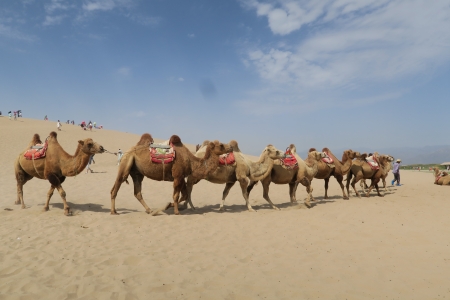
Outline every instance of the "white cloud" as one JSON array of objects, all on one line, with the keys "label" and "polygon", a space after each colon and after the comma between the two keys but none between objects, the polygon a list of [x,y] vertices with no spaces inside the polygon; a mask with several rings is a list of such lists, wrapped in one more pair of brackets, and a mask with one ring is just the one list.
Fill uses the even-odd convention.
[{"label": "white cloud", "polygon": [[[259,15],[267,18],[270,29],[274,35],[282,35],[284,46],[275,47],[273,42],[270,47],[259,46],[247,51],[246,64],[254,67],[259,75],[272,90],[265,94],[266,98],[276,97],[274,91],[281,90],[290,95],[291,101],[301,102],[317,98],[317,91],[330,90],[330,99],[338,99],[338,93],[344,97],[356,91],[371,90],[377,84],[397,83],[403,90],[409,78],[427,72],[431,72],[442,64],[450,62],[450,6],[447,1],[405,0],[374,0],[362,1],[352,0],[300,1],[281,0],[265,1],[248,0],[243,2]],[[297,31],[303,33],[300,37],[291,35]],[[390,95],[400,95],[395,91],[390,91]],[[295,94],[307,95],[304,99]],[[304,26],[308,26],[308,30],[303,30]],[[358,97],[364,100],[370,97]]]},{"label": "white cloud", "polygon": [[73,8],[74,7],[70,5],[62,0],[52,0],[51,2],[45,5],[45,12],[46,10],[47,14],[51,14],[56,11],[59,10],[68,10],[71,8]]},{"label": "white cloud", "polygon": [[117,74],[119,74],[121,76],[126,77],[130,77],[131,75],[131,69],[127,67],[122,67],[117,70]]},{"label": "white cloud", "polygon": [[183,82],[185,81],[185,79],[181,77],[180,78],[179,76],[178,81]]},{"label": "white cloud", "polygon": [[187,35],[189,36],[187,37],[191,38],[195,38],[195,34],[192,33]]},{"label": "white cloud", "polygon": [[43,23],[44,26],[56,25],[61,23],[61,22],[65,17],[65,15],[51,16],[47,15]]},{"label": "white cloud", "polygon": [[113,9],[117,7],[127,7],[132,5],[132,1],[130,0],[88,0],[90,1],[85,1],[83,5],[82,6],[83,9],[87,11],[94,11],[98,10],[103,11],[108,11]]},{"label": "white cloud", "polygon": [[0,23],[0,36],[12,39],[25,41],[29,42],[33,42],[37,39],[36,37],[31,35],[25,34],[14,28]]}]

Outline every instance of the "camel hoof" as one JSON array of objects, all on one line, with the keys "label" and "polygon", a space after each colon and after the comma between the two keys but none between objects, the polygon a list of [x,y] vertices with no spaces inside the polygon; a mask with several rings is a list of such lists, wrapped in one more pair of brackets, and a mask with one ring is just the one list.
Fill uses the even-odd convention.
[{"label": "camel hoof", "polygon": [[349,197],[345,196],[347,197],[343,197],[344,200],[349,200]]},{"label": "camel hoof", "polygon": [[272,208],[278,211],[280,211],[280,208],[279,208],[275,206]]},{"label": "camel hoof", "polygon": [[252,209],[248,209],[249,212],[257,212],[257,211],[251,208]]},{"label": "camel hoof", "polygon": [[219,211],[225,211],[225,208],[223,206],[219,208]]},{"label": "camel hoof", "polygon": [[115,211],[111,211],[111,213],[109,214],[114,215],[121,215]]},{"label": "camel hoof", "polygon": [[311,204],[309,203],[304,203],[304,204],[307,208],[311,208]]},{"label": "camel hoof", "polygon": [[148,214],[152,214],[152,210],[148,209],[150,210],[146,210],[147,215]]},{"label": "camel hoof", "polygon": [[43,212],[49,211],[49,207],[44,207],[43,210]]},{"label": "camel hoof", "polygon": [[176,212],[173,214],[177,215],[180,215],[180,212]]}]

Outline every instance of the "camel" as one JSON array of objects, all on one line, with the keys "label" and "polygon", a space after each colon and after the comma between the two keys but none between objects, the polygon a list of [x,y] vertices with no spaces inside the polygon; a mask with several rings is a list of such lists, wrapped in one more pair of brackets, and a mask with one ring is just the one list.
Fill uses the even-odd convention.
[{"label": "camel", "polygon": [[441,185],[450,185],[450,176],[448,176],[448,173],[444,171],[442,171],[437,167],[435,167],[434,170],[435,181],[434,184]]},{"label": "camel", "polygon": [[[220,210],[223,212],[225,200],[232,186],[238,181],[240,185],[247,207],[250,212],[255,212],[249,202],[247,190],[249,180],[258,181],[263,179],[271,172],[274,162],[273,160],[284,158],[285,154],[277,149],[272,144],[265,147],[258,161],[254,162],[246,158],[239,149],[237,141],[233,140],[228,143],[232,146],[235,159],[235,163],[228,165],[220,165],[215,172],[211,174],[205,179],[210,182],[218,184],[226,184],[223,192],[222,201],[220,205]],[[189,176],[187,182],[188,202],[192,209],[195,209],[192,204],[191,195],[193,186],[198,183],[201,179],[194,179],[193,176]],[[196,154],[196,156],[202,158],[205,154],[205,145]],[[273,209],[279,210],[273,203],[268,200]],[[206,140],[203,145],[207,144]]]},{"label": "camel", "polygon": [[[296,203],[296,191],[298,183],[300,183],[307,188],[306,189],[308,195],[305,200],[305,204],[308,208],[311,207],[310,201],[314,201],[312,194],[313,189],[311,186],[311,182],[318,171],[318,162],[326,155],[322,152],[318,152],[312,149],[308,152],[308,157],[304,162],[296,152],[296,148],[294,144],[291,144],[288,148],[293,156],[295,157],[298,163],[298,168],[292,169],[287,169],[282,166],[279,161],[273,166],[272,170],[268,176],[261,180],[263,187],[263,198],[270,203],[272,203],[269,197],[269,186],[271,182],[278,184],[289,184],[290,203]],[[251,180],[247,189],[249,194],[252,189],[257,182]]]},{"label": "camel", "polygon": [[[389,174],[389,172],[392,168],[392,164],[390,163],[389,162],[388,168],[385,174],[383,176],[382,174],[381,180],[383,184],[384,191],[387,192],[387,190],[386,179]],[[360,186],[363,191],[367,190],[369,188],[366,183],[364,178],[360,182]],[[394,157],[390,156],[392,161],[394,161]]]},{"label": "camel", "polygon": [[59,192],[64,204],[64,215],[70,215],[70,208],[67,203],[66,198],[66,193],[62,187],[62,184],[67,177],[75,176],[81,173],[88,163],[90,156],[98,153],[102,153],[106,151],[102,146],[95,142],[90,138],[78,141],[77,148],[74,155],[69,155],[60,145],[57,140],[57,133],[52,131],[47,139],[48,145],[45,158],[28,160],[24,157],[24,153],[32,146],[42,143],[38,134],[35,134],[27,149],[21,152],[15,162],[15,174],[17,182],[17,199],[15,204],[20,204],[25,208],[23,197],[23,185],[34,177],[41,179],[45,179],[50,182],[51,186],[47,194],[47,199],[43,210],[48,212],[50,200],[55,189]]},{"label": "camel", "polygon": [[341,187],[343,195],[343,199],[349,199],[345,192],[343,182],[343,176],[349,172],[352,165],[352,160],[358,156],[360,156],[360,152],[355,152],[351,149],[345,150],[342,157],[342,161],[339,161],[333,153],[327,148],[323,148],[322,152],[326,153],[329,156],[333,159],[333,163],[331,166],[323,161],[321,159],[318,163],[318,171],[314,178],[319,179],[325,179],[325,194],[324,199],[328,199],[327,193],[329,180],[331,176],[334,176]]},{"label": "camel", "polygon": [[362,197],[356,189],[355,185],[359,180],[364,179],[371,179],[371,185],[366,193],[366,197],[370,197],[370,191],[375,187],[377,191],[378,196],[383,197],[380,193],[378,183],[383,176],[387,176],[387,174],[391,167],[390,165],[393,160],[392,156],[388,155],[379,155],[376,151],[373,156],[378,162],[379,166],[379,170],[373,170],[362,155],[361,159],[354,160],[351,169],[347,175],[346,184],[347,192],[349,195],[349,189],[350,181],[353,175],[355,176],[352,181],[351,184],[357,196]]},{"label": "camel", "polygon": [[[121,160],[117,176],[113,187],[111,191],[111,215],[118,215],[115,206],[115,199],[122,183],[127,180],[129,174],[133,180],[134,186],[134,195],[144,207],[148,214],[153,213],[143,199],[141,191],[144,176],[157,181],[169,181],[173,182],[173,203],[168,204],[174,206],[174,214],[179,215],[178,203],[187,200],[186,185],[184,178],[190,175],[197,179],[203,179],[215,171],[219,164],[219,155],[233,151],[231,147],[218,141],[211,142],[207,145],[205,156],[201,159],[193,155],[192,152],[185,147],[177,135],[173,135],[169,140],[169,144],[172,145],[176,153],[175,159],[171,162],[163,164],[153,163],[150,157],[149,150],[149,146],[153,143],[153,139],[150,134],[144,133],[139,142],[124,154]],[[181,199],[179,199],[181,191],[182,195]]]}]

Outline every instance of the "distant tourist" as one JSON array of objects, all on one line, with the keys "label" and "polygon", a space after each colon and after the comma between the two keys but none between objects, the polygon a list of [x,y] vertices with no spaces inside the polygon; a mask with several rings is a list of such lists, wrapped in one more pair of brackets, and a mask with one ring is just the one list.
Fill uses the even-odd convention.
[{"label": "distant tourist", "polygon": [[95,154],[94,154],[90,156],[89,161],[86,168],[86,172],[87,174],[89,170],[92,174],[93,172],[93,171],[90,167],[90,166],[92,163],[95,164],[94,157]]},{"label": "distant tourist", "polygon": [[58,120],[57,123],[57,127],[58,131],[61,131],[62,123],[61,125],[60,120]]},{"label": "distant tourist", "polygon": [[47,115],[45,115],[44,120],[47,121],[48,119]]},{"label": "distant tourist", "polygon": [[121,149],[119,148],[118,152],[117,153],[118,157],[118,161],[117,165],[119,165],[122,157],[123,155],[123,153]]},{"label": "distant tourist", "polygon": [[12,115],[11,111],[8,112],[9,120],[11,120]]},{"label": "distant tourist", "polygon": [[397,182],[396,186],[400,186],[400,167],[401,159],[397,159],[395,163],[394,162],[393,170],[394,178],[391,182],[391,185],[394,185],[395,182]]}]

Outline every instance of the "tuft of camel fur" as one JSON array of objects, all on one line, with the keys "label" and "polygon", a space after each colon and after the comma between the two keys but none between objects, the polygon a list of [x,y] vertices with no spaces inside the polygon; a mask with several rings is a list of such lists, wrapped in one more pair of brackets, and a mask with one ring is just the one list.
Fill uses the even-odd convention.
[{"label": "tuft of camel fur", "polygon": [[49,180],[51,186],[47,194],[47,199],[43,210],[48,212],[50,200],[55,189],[59,192],[64,204],[64,215],[70,215],[70,208],[67,203],[66,198],[66,194],[62,186],[66,177],[76,176],[82,172],[88,163],[89,159],[91,155],[105,152],[104,148],[90,138],[78,141],[77,148],[74,155],[69,155],[60,145],[57,140],[57,136],[56,132],[51,132],[47,140],[48,144],[47,152],[45,157],[35,160],[27,160],[24,156],[25,151],[35,144],[42,144],[39,135],[35,134],[28,146],[28,148],[21,152],[15,161],[15,173],[17,184],[17,197],[16,204],[20,204],[25,208],[23,197],[23,187],[25,183],[35,177],[41,179]]},{"label": "tuft of camel fur", "polygon": [[[271,182],[278,184],[289,184],[290,203],[296,203],[296,191],[298,183],[300,183],[306,187],[307,195],[305,200],[305,204],[308,208],[311,207],[311,201],[314,201],[312,194],[313,189],[311,185],[311,182],[318,171],[318,163],[325,155],[324,153],[313,150],[309,152],[306,160],[302,160],[296,152],[296,148],[293,143],[289,147],[292,153],[298,161],[298,169],[293,170],[291,169],[286,169],[278,162],[273,166],[272,170],[268,176],[261,180],[263,188],[263,198],[270,203],[272,202],[269,197],[269,186]],[[249,194],[252,189],[257,182],[257,181],[251,181],[247,189]]]},{"label": "tuft of camel fur", "polygon": [[324,179],[325,183],[325,194],[324,199],[328,199],[327,191],[330,177],[334,176],[336,180],[339,184],[341,188],[343,195],[343,199],[349,199],[345,192],[343,181],[344,176],[349,172],[352,165],[352,160],[360,156],[360,153],[350,149],[343,151],[342,161],[338,160],[336,156],[327,148],[323,148],[322,152],[328,153],[329,156],[334,160],[332,168],[326,163],[321,160],[317,163],[318,167],[318,171],[314,178],[319,179]]},{"label": "tuft of camel fur", "polygon": [[376,151],[373,155],[378,162],[379,166],[379,170],[372,170],[370,166],[364,158],[358,159],[353,162],[350,172],[347,175],[346,183],[347,193],[349,194],[350,181],[354,175],[355,176],[351,182],[351,184],[357,196],[361,197],[355,186],[357,182],[363,179],[371,179],[371,184],[368,189],[365,196],[369,198],[371,190],[375,187],[377,191],[378,196],[383,197],[380,193],[379,189],[378,184],[381,178],[386,177],[391,167],[390,165],[393,160],[393,157],[389,155],[379,155]]},{"label": "tuft of camel fur", "polygon": [[[249,179],[255,181],[261,180],[268,176],[271,171],[274,164],[274,160],[285,157],[283,151],[278,150],[272,145],[268,145],[262,152],[258,161],[254,162],[246,158],[242,153],[239,148],[237,141],[233,140],[228,143],[232,146],[235,159],[235,163],[232,165],[221,165],[211,174],[205,179],[210,182],[218,184],[225,184],[222,197],[222,201],[220,205],[220,210],[223,212],[225,200],[230,190],[236,182],[239,182],[246,205],[249,211],[253,212],[255,211],[250,204],[247,190]],[[188,176],[187,182],[188,202],[192,209],[195,209],[192,203],[191,196],[193,186],[198,183],[201,179],[196,179],[192,176]],[[202,148],[197,151],[196,156],[200,158],[204,157],[207,141],[205,141]],[[279,210],[269,199],[269,203],[274,209]]]},{"label": "tuft of camel fur", "polygon": [[[231,147],[218,141],[209,142],[206,148],[205,156],[201,159],[193,155],[191,151],[183,145],[179,136],[173,135],[168,142],[175,148],[176,156],[173,162],[165,164],[157,164],[152,162],[149,153],[149,147],[153,140],[152,136],[146,132],[141,138],[137,145],[126,151],[122,157],[116,179],[114,185],[111,190],[111,215],[118,215],[115,206],[115,199],[122,183],[126,181],[129,175],[132,179],[134,184],[134,194],[137,199],[144,207],[147,213],[153,213],[147,205],[142,196],[141,190],[144,176],[156,181],[168,181],[173,182],[173,203],[169,203],[166,208],[173,205],[175,215],[179,214],[178,203],[187,200],[186,185],[184,178],[190,175],[197,179],[203,179],[215,171],[219,164],[219,155],[233,151]],[[182,197],[180,198],[180,192]]]},{"label": "tuft of camel fur", "polygon": [[439,185],[450,185],[450,177],[448,173],[444,171],[442,171],[437,167],[434,168],[434,173],[435,179],[434,184]]}]

